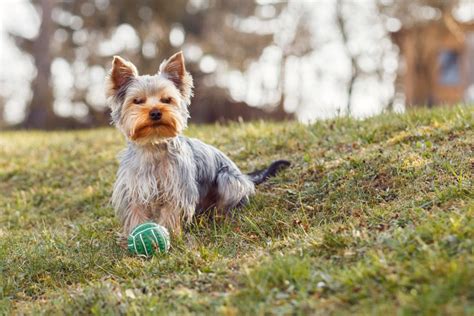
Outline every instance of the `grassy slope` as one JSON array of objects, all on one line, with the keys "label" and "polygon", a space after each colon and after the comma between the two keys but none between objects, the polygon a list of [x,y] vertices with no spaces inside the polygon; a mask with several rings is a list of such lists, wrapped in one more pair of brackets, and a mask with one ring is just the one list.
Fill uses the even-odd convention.
[{"label": "grassy slope", "polygon": [[474,211],[473,186],[474,112],[472,106],[376,117],[365,121],[342,119],[306,126],[296,123],[278,124],[256,123],[226,126],[191,127],[188,133],[222,149],[246,171],[258,168],[277,158],[288,158],[295,163],[290,170],[260,187],[250,204],[233,219],[197,218],[182,240],[174,240],[170,255],[146,260],[130,257],[114,244],[114,233],[120,228],[108,203],[117,165],[115,157],[123,145],[123,138],[113,129],[76,132],[46,133],[9,132],[0,136],[0,312],[51,312],[86,313],[149,312],[246,314],[327,312],[346,313],[474,313]]}]

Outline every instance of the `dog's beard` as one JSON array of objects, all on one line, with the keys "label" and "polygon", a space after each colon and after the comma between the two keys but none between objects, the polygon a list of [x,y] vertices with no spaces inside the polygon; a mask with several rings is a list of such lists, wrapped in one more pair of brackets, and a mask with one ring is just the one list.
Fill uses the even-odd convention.
[{"label": "dog's beard", "polygon": [[151,124],[146,124],[136,127],[133,132],[130,136],[131,139],[135,141],[143,141],[148,139],[152,140],[155,139],[171,138],[176,136],[179,134],[175,126],[170,125],[163,123],[153,123]]},{"label": "dog's beard", "polygon": [[[161,109],[162,116],[159,121],[150,120],[148,111],[143,110],[133,111],[133,113],[128,113],[128,117],[124,120],[127,137],[133,141],[138,143],[159,142],[169,138],[173,138],[180,134],[183,126],[179,118],[179,114],[172,110],[164,108]],[[130,129],[126,127],[130,125]]]}]

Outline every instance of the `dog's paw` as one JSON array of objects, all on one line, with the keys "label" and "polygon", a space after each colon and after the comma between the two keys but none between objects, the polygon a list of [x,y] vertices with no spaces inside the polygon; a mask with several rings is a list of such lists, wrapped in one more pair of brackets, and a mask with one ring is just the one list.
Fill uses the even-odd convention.
[{"label": "dog's paw", "polygon": [[116,241],[117,245],[124,249],[126,249],[128,248],[127,237],[125,234],[121,233],[116,233]]}]

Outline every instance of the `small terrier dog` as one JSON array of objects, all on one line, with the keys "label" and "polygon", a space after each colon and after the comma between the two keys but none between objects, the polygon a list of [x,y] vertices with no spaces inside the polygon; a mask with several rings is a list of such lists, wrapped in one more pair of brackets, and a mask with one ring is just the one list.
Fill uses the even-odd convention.
[{"label": "small terrier dog", "polygon": [[290,165],[289,161],[281,160],[273,162],[268,168],[248,174],[243,174],[234,163],[221,151],[196,139],[188,138],[181,135],[186,126],[189,115],[188,108],[192,94],[193,82],[191,75],[186,71],[183,54],[179,52],[160,64],[158,73],[154,75],[139,75],[135,65],[118,56],[114,57],[112,67],[106,79],[106,93],[113,124],[125,135],[128,145],[120,156],[120,163],[112,197],[112,203],[123,226],[123,236],[127,236],[136,225],[153,220],[169,229],[173,234],[180,234],[182,229],[181,220],[190,221],[194,214],[201,213],[214,207],[221,211],[228,211],[246,203],[255,190],[255,185],[276,174],[279,169]]}]

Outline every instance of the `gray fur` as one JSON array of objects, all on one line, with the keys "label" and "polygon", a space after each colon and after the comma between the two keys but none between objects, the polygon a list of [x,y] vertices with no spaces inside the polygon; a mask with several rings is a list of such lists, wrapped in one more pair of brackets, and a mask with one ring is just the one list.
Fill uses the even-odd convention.
[{"label": "gray fur", "polygon": [[[127,235],[136,225],[148,220],[156,221],[173,231],[179,232],[181,218],[189,222],[196,212],[202,212],[213,207],[227,211],[248,200],[249,195],[254,193],[254,184],[248,176],[242,173],[234,163],[221,151],[196,139],[178,136],[171,138],[154,139],[145,143],[139,143],[128,140],[128,146],[119,156],[120,163],[112,197],[112,203],[124,227],[124,231]],[[153,76],[137,76],[129,81],[126,85],[108,93],[108,101],[112,111],[113,123],[124,132],[123,126],[130,117],[124,117],[123,104],[140,94],[148,95],[166,85],[174,84],[166,74],[161,73]],[[180,131],[186,127],[189,116],[188,102],[191,91],[181,92],[180,106],[174,113],[180,123]],[[184,91],[186,87],[177,87],[180,91]]]},{"label": "gray fur", "polygon": [[[203,212],[208,208],[214,206],[226,211],[232,209],[254,192],[254,185],[247,176],[240,171],[237,167],[227,156],[217,149],[198,140],[179,136],[163,143],[146,146],[138,146],[133,143],[129,143],[127,149],[120,155],[120,164],[112,197],[112,201],[118,216],[125,223],[131,212],[130,207],[132,202],[145,208],[151,219],[159,220],[160,205],[175,205],[174,211],[189,222],[196,212]],[[206,200],[210,195],[215,196],[215,200]]]}]

